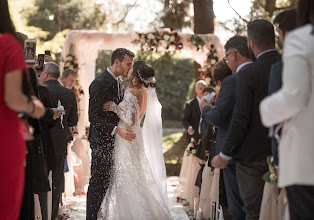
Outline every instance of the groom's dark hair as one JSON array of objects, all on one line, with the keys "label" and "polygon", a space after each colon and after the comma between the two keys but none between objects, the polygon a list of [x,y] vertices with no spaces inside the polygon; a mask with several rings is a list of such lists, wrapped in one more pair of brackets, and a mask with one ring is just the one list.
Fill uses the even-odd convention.
[{"label": "groom's dark hair", "polygon": [[112,66],[117,58],[121,63],[123,61],[125,57],[123,56],[127,55],[131,57],[134,57],[135,56],[133,52],[124,48],[119,48],[114,51],[113,52],[111,58],[111,64]]}]

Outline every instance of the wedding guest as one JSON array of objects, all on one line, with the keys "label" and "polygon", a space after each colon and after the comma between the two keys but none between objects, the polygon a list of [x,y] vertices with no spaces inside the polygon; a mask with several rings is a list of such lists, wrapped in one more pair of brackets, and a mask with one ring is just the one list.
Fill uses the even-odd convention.
[{"label": "wedding guest", "polygon": [[[45,104],[43,103],[45,107],[45,115],[39,120],[29,117],[28,122],[34,129],[33,135],[34,139],[26,142],[27,146],[27,158],[25,170],[25,179],[23,201],[21,208],[19,219],[34,219],[36,214],[40,213],[43,220],[48,219],[47,212],[47,196],[43,199],[41,199],[41,195],[50,191],[50,186],[48,178],[48,163],[50,163],[50,157],[54,157],[53,150],[51,147],[47,148],[46,143],[48,143],[52,145],[51,136],[49,141],[45,141],[45,137],[46,131],[44,131],[46,120],[53,120],[54,115],[58,115],[61,110],[54,108],[47,108]],[[37,65],[29,64],[30,67],[28,68],[32,90],[33,90],[36,97],[42,101],[45,96],[39,96],[39,87],[37,83],[37,77],[35,70],[38,72]],[[17,32],[17,38],[19,41],[23,49],[24,47],[24,41],[29,38],[21,32]],[[36,197],[33,195],[38,193],[40,201],[40,208],[35,205]],[[53,153],[48,154],[49,150]],[[50,132],[48,129],[49,134],[50,136]]]},{"label": "wedding guest", "polygon": [[73,88],[76,83],[76,79],[77,81],[78,74],[74,69],[70,68],[66,69],[65,69],[62,74],[61,81],[64,86],[69,89],[73,89]]},{"label": "wedding guest", "polygon": [[[283,195],[283,191],[279,189],[277,183],[271,183],[266,180],[264,188],[263,196],[260,213],[260,220],[276,220],[282,218],[284,215],[286,206],[284,200]],[[285,39],[286,35],[296,27],[296,10],[292,9],[283,12],[276,16],[274,20],[274,24],[277,24],[277,31],[279,32],[279,36],[281,44],[283,44]],[[281,60],[276,63],[272,65],[269,78],[268,93],[269,95],[276,92],[281,88],[282,82],[282,62]],[[273,162],[277,169],[271,168],[269,169],[270,171],[278,174],[278,141],[280,137],[281,131],[281,125],[273,125],[269,130],[269,134],[271,138],[272,150]]]},{"label": "wedding guest", "polygon": [[18,218],[23,193],[24,179],[25,145],[22,128],[18,116],[18,112],[24,112],[35,118],[40,118],[43,114],[43,107],[39,100],[34,97],[28,97],[23,94],[22,83],[23,74],[26,74],[26,68],[23,51],[16,38],[15,29],[10,17],[7,0],[1,2],[0,7],[1,20],[0,27],[0,103],[0,137],[2,144],[2,152],[0,158],[0,219],[9,220]]},{"label": "wedding guest", "polygon": [[[227,138],[222,147],[221,153],[213,158],[212,162],[212,166],[220,168],[226,168],[232,158],[236,159],[236,176],[240,194],[244,205],[243,210],[245,211],[247,220],[259,219],[260,208],[263,195],[264,181],[262,177],[269,169],[265,158],[271,154],[271,143],[268,137],[268,131],[261,123],[258,108],[260,101],[267,95],[268,81],[271,65],[280,60],[280,55],[275,48],[275,39],[274,28],[272,24],[265,20],[256,20],[248,23],[247,33],[248,35],[248,44],[257,60],[251,64],[246,66],[237,77],[235,96],[235,106]],[[229,56],[234,52],[229,52]]]},{"label": "wedding guest", "polygon": [[[207,162],[193,156],[188,156],[187,151],[183,154],[182,164],[180,172],[180,180],[182,188],[182,194],[179,195],[190,202],[190,207],[193,208],[194,206],[194,198],[199,196],[199,188],[195,184],[200,168],[200,164],[204,164]],[[193,99],[187,102],[184,111],[183,125],[187,131],[186,141],[191,143],[192,137],[195,141],[195,143],[199,141],[200,137],[200,110],[199,105],[203,96],[203,90],[207,85],[204,80],[198,80],[195,85],[195,89],[196,97]],[[187,145],[187,150],[189,147]]]},{"label": "wedding guest", "polygon": [[[216,142],[217,153],[219,153],[222,149],[223,144],[227,137],[232,117],[235,101],[235,91],[237,78],[240,72],[246,68],[251,62],[249,50],[247,44],[247,38],[243,36],[235,36],[230,38],[225,45],[225,53],[226,55],[223,60],[225,64],[221,63],[216,68],[217,62],[213,74],[213,78],[221,87],[215,107],[211,106],[204,101],[201,103],[202,115],[205,121],[207,121],[213,125],[218,127]],[[236,176],[236,170],[234,161],[232,159],[226,168],[222,170],[225,186],[228,205],[228,210],[234,220],[245,219],[245,212],[242,210],[243,202],[240,196]]]},{"label": "wedding guest", "polygon": [[[221,87],[215,107],[212,106],[204,101],[201,103],[202,115],[204,120],[218,127],[215,150],[212,154],[219,153],[226,138],[232,117],[233,110],[235,102],[235,88],[238,71],[245,66],[250,63],[249,52],[247,45],[247,38],[242,36],[234,36],[228,40],[225,46],[226,56],[223,60],[218,62],[215,66],[213,73],[213,78]],[[245,219],[245,214],[242,209],[243,203],[240,197],[237,183],[236,182],[236,176],[235,165],[233,161],[224,169],[220,171],[223,175],[221,179],[225,186],[225,187],[222,186],[220,191],[225,192],[227,199],[228,210],[233,219]]]},{"label": "wedding guest", "polygon": [[52,212],[51,219],[55,219],[57,215],[58,211],[61,194],[61,190],[62,184],[64,180],[64,161],[66,156],[67,144],[67,139],[66,132],[67,126],[76,126],[78,118],[77,115],[77,107],[75,95],[73,91],[62,86],[58,81],[60,74],[59,66],[52,62],[46,63],[43,71],[40,75],[40,83],[45,84],[55,101],[59,102],[64,107],[65,113],[61,118],[63,120],[57,119],[58,123],[53,127],[51,129],[51,134],[52,136],[55,155],[57,167],[52,173]]},{"label": "wedding guest", "polygon": [[268,127],[281,122],[284,122],[282,135],[279,146],[279,169],[278,187],[286,187],[288,199],[290,215],[291,220],[306,220],[313,219],[314,201],[314,164],[313,160],[314,150],[313,146],[314,140],[313,132],[314,110],[314,45],[314,23],[313,19],[314,13],[314,2],[311,0],[300,0],[298,5],[297,14],[297,24],[298,28],[289,33],[284,42],[283,64],[283,82],[281,90],[273,94],[262,101],[260,106],[261,118],[264,125]]},{"label": "wedding guest", "polygon": [[[201,160],[203,164],[200,164],[200,169],[198,173],[195,185],[196,186],[200,188],[200,192],[201,194],[202,179],[202,175],[207,159],[208,161],[208,156],[207,154],[211,152],[211,148],[213,144],[215,141],[216,136],[216,132],[214,126],[213,126],[204,120],[201,120],[200,127],[201,125],[201,133],[203,133],[202,138],[201,136],[200,142],[196,150],[195,156]],[[203,93],[203,98],[211,99],[210,100],[212,103],[214,99],[216,92],[214,88],[210,86],[208,86],[204,88]],[[206,96],[209,95],[208,97]]]},{"label": "wedding guest", "polygon": [[34,97],[23,94],[22,82],[22,78],[27,79],[22,75],[27,74],[23,51],[16,38],[15,29],[10,17],[8,6],[8,2],[5,0],[0,3],[0,13],[1,17],[0,30],[0,114],[0,135],[2,150],[0,158],[0,219],[7,220],[16,220],[19,215],[20,206],[22,201],[24,181],[25,145],[21,123],[18,117],[18,112],[23,112],[35,118],[39,118],[43,115],[44,111],[43,107],[39,100]]},{"label": "wedding guest", "polygon": [[[288,10],[283,12],[276,16],[274,20],[274,24],[278,24],[278,30],[280,41],[282,45],[284,44],[284,40],[288,33],[294,29],[295,29],[296,25],[296,9],[291,9],[293,10]],[[270,95],[280,89],[282,85],[282,62],[281,60],[274,64],[273,63],[271,70],[269,78],[268,93]],[[272,153],[274,160],[275,165],[278,165],[278,146],[277,141],[274,136],[277,128],[277,126],[273,126],[270,130],[270,134],[272,134]],[[279,134],[282,132],[278,131],[277,133]]]},{"label": "wedding guest", "polygon": [[[209,151],[210,153],[210,148],[212,144],[215,140],[216,136],[216,132],[214,127],[205,120],[201,120],[200,126],[202,127],[200,129],[203,134],[201,138],[199,146],[196,150],[196,157],[197,157],[202,160],[207,161],[206,151]],[[206,87],[205,87],[203,91],[203,97],[206,97],[209,93],[210,99],[211,97],[211,102],[213,102],[216,94],[216,92],[214,88],[210,86]]]},{"label": "wedding guest", "polygon": [[193,99],[188,101],[185,106],[184,112],[183,125],[184,127],[187,131],[186,141],[189,143],[192,137],[199,140],[200,138],[200,130],[199,132],[200,118],[201,114],[199,105],[200,105],[203,94],[202,95],[203,90],[207,85],[205,81],[203,80],[198,80],[195,85],[195,89],[196,97]]}]

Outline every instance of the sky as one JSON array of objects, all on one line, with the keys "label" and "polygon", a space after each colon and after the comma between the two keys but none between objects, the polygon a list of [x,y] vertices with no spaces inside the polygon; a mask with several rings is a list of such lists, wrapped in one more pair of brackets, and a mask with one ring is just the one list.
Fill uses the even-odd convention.
[{"label": "sky", "polygon": [[[130,25],[134,31],[141,31],[146,29],[150,29],[155,28],[150,26],[150,23],[154,21],[158,15],[162,12],[163,8],[163,3],[159,0],[137,0],[137,5],[137,6],[130,11],[126,18],[126,23]],[[223,22],[229,19],[235,18],[239,17],[231,8],[226,0],[214,0],[214,12],[216,17],[216,21],[220,21]],[[252,0],[230,0],[230,3],[233,7],[240,15],[244,17],[249,14]],[[227,32],[217,25],[216,25],[215,29],[215,33],[221,40],[223,44],[231,37],[233,36],[233,33]],[[123,4],[129,3],[130,4],[134,3],[136,0],[119,0]],[[193,9],[192,7],[190,13],[193,13]],[[99,1],[106,1],[104,0],[96,0]],[[182,31],[187,31],[186,29]]]}]

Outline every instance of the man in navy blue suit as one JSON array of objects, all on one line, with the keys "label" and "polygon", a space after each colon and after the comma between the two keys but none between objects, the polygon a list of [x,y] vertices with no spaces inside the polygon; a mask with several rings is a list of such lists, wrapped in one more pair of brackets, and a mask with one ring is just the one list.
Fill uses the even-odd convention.
[{"label": "man in navy blue suit", "polygon": [[[212,108],[203,101],[201,105],[202,111],[202,116],[205,120],[213,125],[218,127],[218,130],[216,138],[216,149],[220,152],[226,139],[231,121],[235,102],[235,91],[238,72],[251,63],[250,55],[247,43],[247,38],[243,36],[234,36],[228,40],[225,46],[225,51],[226,55],[223,60],[227,63],[233,74],[223,79],[221,83],[221,88],[215,107]],[[227,167],[223,171],[225,185],[228,205],[228,212],[232,215],[232,219],[239,220],[245,220],[245,213],[242,209],[243,203],[239,193],[236,176],[236,171],[234,162],[232,160]],[[214,74],[214,78],[218,70],[215,69]]]}]

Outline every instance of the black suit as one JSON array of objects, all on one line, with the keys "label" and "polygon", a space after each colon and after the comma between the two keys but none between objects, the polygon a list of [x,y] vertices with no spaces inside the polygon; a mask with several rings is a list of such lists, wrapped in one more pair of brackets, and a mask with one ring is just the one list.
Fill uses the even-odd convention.
[{"label": "black suit", "polygon": [[262,177],[268,170],[266,159],[267,156],[271,155],[271,143],[268,137],[268,129],[263,126],[260,119],[259,108],[260,101],[268,94],[268,82],[271,65],[280,60],[280,54],[276,51],[271,51],[263,54],[253,63],[244,68],[238,72],[235,97],[236,102],[230,127],[226,141],[223,146],[222,153],[228,156],[231,156],[238,161],[236,164],[237,179],[241,197],[244,203],[244,209],[246,213],[246,219],[258,219],[263,192],[264,184]]},{"label": "black suit", "polygon": [[[203,119],[213,125],[218,127],[216,138],[216,144],[217,152],[220,152],[227,137],[227,136],[231,121],[234,107],[235,103],[235,92],[237,77],[238,73],[235,74],[227,77],[223,80],[218,98],[215,107],[211,109],[209,106],[204,107],[202,114]],[[235,163],[231,161],[227,168],[223,169],[223,174],[227,197],[229,213],[232,215],[232,219],[236,220],[240,220],[245,219],[245,213],[242,209],[243,205],[243,202],[240,196],[236,176]],[[247,68],[247,65],[241,68],[242,69]]]},{"label": "black suit", "polygon": [[[269,86],[268,91],[269,95],[277,91],[281,88],[282,84],[282,65],[283,67],[282,61],[280,61],[276,63],[272,65],[272,66],[269,78]],[[275,164],[278,165],[278,145],[277,140],[276,140],[273,135],[271,142],[272,140],[272,152]],[[275,131],[277,127],[277,125],[273,126],[272,130]],[[278,134],[282,133],[280,132],[280,130]]]},{"label": "black suit", "polygon": [[187,102],[184,110],[184,116],[183,121],[182,123],[185,129],[188,129],[189,126],[192,126],[194,133],[192,136],[187,133],[187,137],[186,138],[187,142],[191,142],[190,141],[192,137],[195,139],[200,139],[199,129],[201,112],[197,98],[195,98]]},{"label": "black suit", "polygon": [[57,122],[50,130],[54,148],[55,157],[56,159],[57,169],[53,169],[52,176],[52,184],[53,188],[52,195],[52,219],[56,218],[58,211],[62,187],[64,180],[64,161],[66,156],[67,146],[67,137],[66,132],[67,126],[74,127],[77,123],[78,119],[77,104],[75,95],[73,91],[64,87],[56,80],[50,80],[46,82],[46,86],[54,99],[56,103],[60,100],[66,112],[63,116],[63,123],[64,128],[62,128],[61,122],[60,118],[56,120]]},{"label": "black suit", "polygon": [[[118,83],[110,73],[106,70],[95,79],[91,84],[89,88],[89,92],[90,96],[89,101],[89,117],[90,125],[89,140],[91,144],[92,154],[91,176],[87,196],[87,212],[86,219],[91,220],[97,219],[97,213],[107,190],[109,186],[110,179],[110,175],[112,171],[112,152],[113,152],[115,136],[112,134],[114,127],[118,125],[119,118],[113,111],[103,111],[103,104],[108,101],[113,101],[118,104],[123,100],[123,90],[120,90],[120,98],[118,95]],[[119,86],[121,88],[120,83]]]}]

